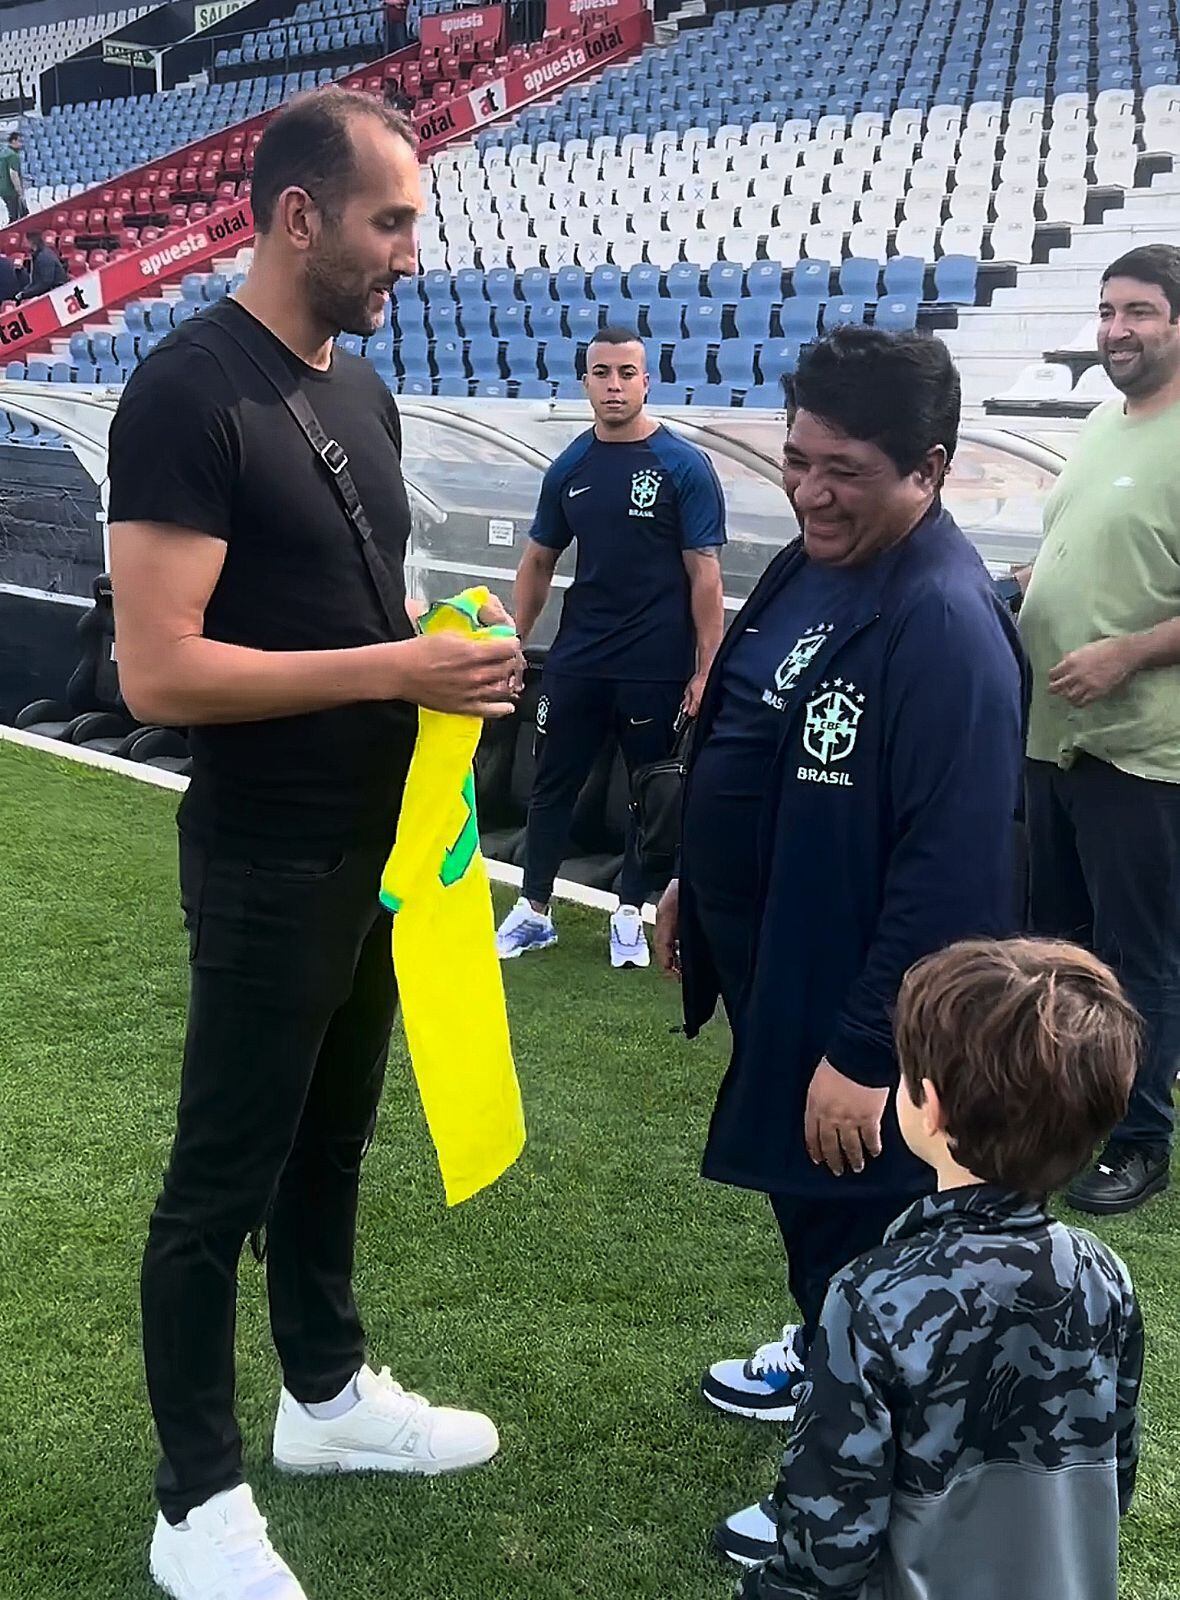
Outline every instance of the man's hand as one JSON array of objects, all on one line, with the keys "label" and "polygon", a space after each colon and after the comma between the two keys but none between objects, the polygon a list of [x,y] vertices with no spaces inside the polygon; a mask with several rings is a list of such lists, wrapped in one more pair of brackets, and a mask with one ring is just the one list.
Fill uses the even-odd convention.
[{"label": "man's hand", "polygon": [[698,672],[689,682],[685,690],[682,705],[683,713],[690,718],[694,718],[698,715],[708,675],[707,672]]},{"label": "man's hand", "polygon": [[1109,695],[1124,684],[1138,669],[1140,665],[1135,637],[1129,636],[1096,641],[1066,655],[1049,674],[1048,683],[1049,691],[1078,707],[1086,706]]},{"label": "man's hand", "polygon": [[445,631],[389,646],[390,680],[387,698],[401,698],[431,710],[490,718],[510,716],[515,710],[516,685],[523,675],[523,660],[517,639],[469,639]]},{"label": "man's hand", "polygon": [[654,936],[655,953],[658,966],[668,976],[679,979],[680,975],[678,932],[679,914],[679,880],[673,877],[662,895],[657,909]]},{"label": "man's hand", "polygon": [[849,1169],[857,1173],[862,1172],[868,1160],[881,1154],[881,1125],[889,1090],[864,1087],[843,1075],[825,1058],[818,1064],[809,1088],[805,1116],[805,1139],[808,1153],[815,1164],[825,1163],[837,1177]]},{"label": "man's hand", "polygon": [[1014,565],[1010,568],[1010,574],[1016,581],[1023,595],[1027,594],[1029,586],[1033,573],[1033,563]]},{"label": "man's hand", "polygon": [[515,631],[515,624],[511,615],[500,599],[493,593],[479,611],[479,620],[482,626],[505,626],[512,627]]}]

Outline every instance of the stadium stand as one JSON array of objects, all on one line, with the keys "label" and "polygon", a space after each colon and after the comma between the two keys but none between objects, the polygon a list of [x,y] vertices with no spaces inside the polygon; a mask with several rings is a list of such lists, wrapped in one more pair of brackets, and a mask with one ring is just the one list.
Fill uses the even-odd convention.
[{"label": "stadium stand", "polygon": [[[1032,374],[1045,336],[1068,342],[1092,304],[1095,260],[1118,252],[1107,240],[1176,236],[1172,159],[1180,149],[1180,53],[1176,17],[1165,0],[995,0],[989,8],[948,0],[798,0],[695,19],[667,44],[432,158],[421,244],[423,278],[400,287],[385,328],[362,347],[391,385],[409,392],[563,397],[575,393],[586,344],[603,321],[634,322],[654,348],[656,393],[667,403],[777,405],[802,343],[842,320],[939,329],[961,360],[968,400],[1009,411],[1029,401],[1067,418],[1094,405],[1102,387],[1079,360],[1048,377]],[[106,181],[121,166],[268,110],[289,92],[342,74],[323,67],[288,77],[237,79],[143,100],[64,109],[31,136],[41,188],[57,205],[72,182]],[[251,150],[246,140],[187,172],[164,164],[130,192],[114,188],[104,212],[53,216],[73,266],[120,247],[243,187]],[[53,351],[51,380],[117,382],[169,327],[227,291],[243,264],[232,262],[136,303]],[[281,27],[312,40],[354,0],[306,0]],[[398,65],[399,83],[444,101],[452,83],[421,58]],[[460,75],[501,69],[469,54],[446,65]],[[366,86],[381,91],[379,65]]]},{"label": "stadium stand", "polygon": [[139,6],[95,13],[33,26],[3,31],[3,57],[0,61],[0,100],[18,99],[30,93],[41,73],[47,68],[134,21],[153,7]]}]

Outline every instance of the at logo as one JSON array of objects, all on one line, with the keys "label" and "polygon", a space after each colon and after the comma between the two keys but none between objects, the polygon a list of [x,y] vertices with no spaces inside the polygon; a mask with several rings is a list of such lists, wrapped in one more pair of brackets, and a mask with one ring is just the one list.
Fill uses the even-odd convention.
[{"label": "at logo", "polygon": [[631,506],[638,511],[647,512],[654,506],[662,480],[663,475],[659,472],[650,470],[638,471],[633,475],[631,489]]},{"label": "at logo", "polygon": [[864,709],[864,695],[857,692],[854,684],[837,678],[832,684],[826,681],[820,684],[820,691],[807,702],[802,740],[805,751],[824,766],[847,759],[854,749],[860,720]]},{"label": "at logo", "polygon": [[796,641],[789,654],[780,664],[775,672],[775,687],[782,694],[793,688],[826,642],[832,630],[832,624],[815,626]]}]

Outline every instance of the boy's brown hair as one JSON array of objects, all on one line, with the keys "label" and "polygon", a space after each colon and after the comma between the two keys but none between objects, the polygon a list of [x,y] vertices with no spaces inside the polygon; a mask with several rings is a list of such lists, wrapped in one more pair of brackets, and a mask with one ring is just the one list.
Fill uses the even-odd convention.
[{"label": "boy's brown hair", "polygon": [[1111,970],[1096,957],[1071,943],[1021,938],[1007,941],[966,941],[923,959],[908,972],[901,987],[894,1024],[900,1068],[913,1101],[922,1103],[924,1079],[936,1088],[943,1111],[944,1126],[955,1160],[982,1180],[1032,1194],[1061,1188],[1090,1163],[1094,1150],[1124,1116],[1137,1062],[1141,1022]]}]

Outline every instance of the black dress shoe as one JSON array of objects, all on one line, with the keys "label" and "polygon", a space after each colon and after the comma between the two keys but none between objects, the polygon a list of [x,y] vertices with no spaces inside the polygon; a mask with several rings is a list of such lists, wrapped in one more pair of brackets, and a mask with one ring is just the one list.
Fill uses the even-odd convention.
[{"label": "black dress shoe", "polygon": [[1169,1153],[1167,1149],[1151,1145],[1129,1144],[1112,1144],[1093,1168],[1079,1178],[1067,1189],[1065,1197],[1068,1204],[1080,1211],[1093,1214],[1112,1214],[1132,1211],[1167,1187],[1169,1179]]}]

